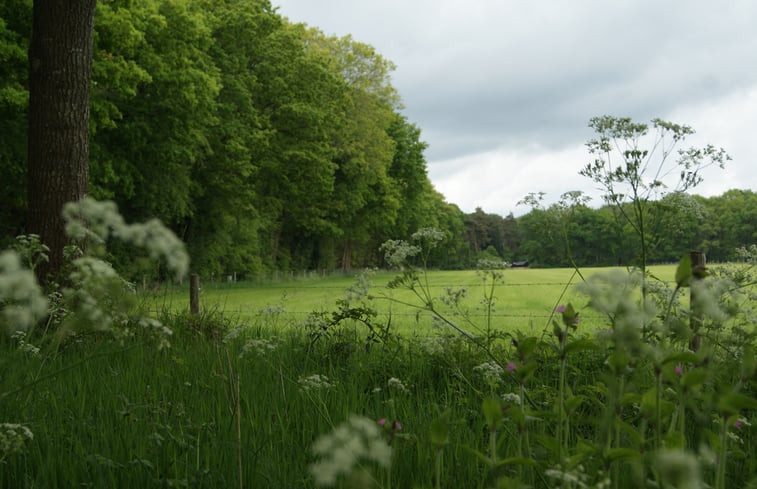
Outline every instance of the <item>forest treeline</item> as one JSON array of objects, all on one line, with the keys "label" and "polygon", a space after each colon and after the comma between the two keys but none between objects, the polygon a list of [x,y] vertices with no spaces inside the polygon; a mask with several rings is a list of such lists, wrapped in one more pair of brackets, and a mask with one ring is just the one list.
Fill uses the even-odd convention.
[{"label": "forest treeline", "polygon": [[[390,82],[393,65],[372,48],[349,37],[335,37],[286,19],[266,0],[116,0],[97,3],[90,108],[90,195],[115,201],[128,222],[159,218],[186,242],[195,271],[205,274],[251,276],[275,270],[331,270],[383,265],[379,245],[388,239],[407,239],[419,228],[436,227],[447,236],[431,257],[429,265],[442,268],[470,268],[481,258],[525,260],[540,266],[629,264],[634,260],[635,236],[615,215],[618,209],[563,202],[547,207],[538,205],[521,217],[492,215],[480,209],[467,215],[436,191],[428,178],[421,129],[403,116],[400,96]],[[32,0],[5,0],[0,8],[0,246],[25,233],[28,81],[27,53],[32,22]],[[712,260],[734,259],[736,247],[756,242],[757,198],[754,192],[734,190],[710,199],[675,193],[658,202],[654,261],[674,261],[688,248],[702,248]],[[129,277],[159,273],[149,261],[113,244],[112,259]]]}]

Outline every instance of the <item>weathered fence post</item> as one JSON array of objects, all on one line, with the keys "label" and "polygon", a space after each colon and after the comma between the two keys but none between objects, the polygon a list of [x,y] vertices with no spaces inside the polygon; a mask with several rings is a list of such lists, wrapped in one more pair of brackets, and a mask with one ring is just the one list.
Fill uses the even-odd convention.
[{"label": "weathered fence post", "polygon": [[199,314],[200,310],[200,301],[199,296],[200,286],[199,275],[195,273],[190,274],[190,314]]},{"label": "weathered fence post", "polygon": [[691,312],[690,321],[690,328],[693,334],[688,347],[693,351],[698,351],[701,346],[701,337],[699,333],[700,328],[703,322],[702,312],[696,294],[694,283],[704,277],[706,269],[706,258],[704,253],[697,251],[691,251],[690,253],[692,272],[690,287],[690,308]]}]

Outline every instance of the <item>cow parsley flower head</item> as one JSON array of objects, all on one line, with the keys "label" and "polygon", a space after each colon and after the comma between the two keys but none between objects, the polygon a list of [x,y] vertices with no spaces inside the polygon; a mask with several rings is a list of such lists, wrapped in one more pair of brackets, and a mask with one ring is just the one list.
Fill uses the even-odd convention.
[{"label": "cow parsley flower head", "polygon": [[319,374],[313,374],[308,376],[299,378],[298,381],[301,391],[306,393],[316,391],[327,390],[333,387],[333,385],[327,376]]},{"label": "cow parsley flower head", "polygon": [[331,433],[320,436],[312,445],[311,451],[319,459],[310,465],[309,470],[318,487],[331,487],[336,485],[339,477],[346,477],[353,473],[357,467],[365,463],[374,463],[383,468],[389,468],[391,464],[392,449],[386,441],[378,424],[372,420],[361,416],[351,415],[348,420],[335,428]]},{"label": "cow parsley flower head", "polygon": [[672,449],[663,449],[657,452],[655,464],[662,480],[672,487],[683,487],[691,489],[696,489],[704,487],[701,477],[699,462],[694,454],[682,450]]},{"label": "cow parsley flower head", "polygon": [[493,362],[485,362],[481,364],[474,367],[472,371],[481,375],[484,380],[487,384],[494,385],[498,384],[502,380],[503,371],[502,367],[497,364]]},{"label": "cow parsley flower head", "polygon": [[0,460],[8,455],[22,451],[26,442],[33,439],[33,434],[29,428],[23,425],[14,423],[0,423]]},{"label": "cow parsley flower head", "polygon": [[404,383],[399,379],[395,377],[391,377],[387,382],[388,389],[401,393],[407,393],[408,389]]},{"label": "cow parsley flower head", "polygon": [[32,327],[47,314],[48,303],[41,290],[32,271],[24,268],[21,263],[21,259],[17,253],[12,251],[5,251],[0,254],[0,326],[8,332],[25,331]]}]

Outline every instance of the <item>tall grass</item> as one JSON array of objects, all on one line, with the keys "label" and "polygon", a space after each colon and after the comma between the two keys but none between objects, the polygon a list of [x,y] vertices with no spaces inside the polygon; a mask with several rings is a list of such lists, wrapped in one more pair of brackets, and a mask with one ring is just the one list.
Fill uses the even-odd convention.
[{"label": "tall grass", "polygon": [[[309,447],[355,413],[372,420],[397,420],[402,426],[392,439],[391,487],[490,487],[507,480],[527,481],[534,487],[604,487],[599,471],[609,475],[614,459],[622,473],[636,466],[635,452],[614,450],[604,458],[590,446],[606,434],[607,353],[589,349],[561,364],[559,354],[547,347],[523,348],[525,341],[494,344],[493,352],[517,366],[488,377],[482,367],[490,357],[460,336],[398,337],[381,344],[366,343],[362,329],[340,328],[326,339],[315,342],[301,329],[272,330],[262,323],[240,326],[217,313],[198,319],[180,313],[161,318],[175,330],[171,349],[158,351],[150,341],[137,337],[117,342],[96,334],[69,341],[58,351],[35,354],[20,350],[17,340],[5,340],[1,347],[0,419],[25,423],[35,436],[0,462],[0,487],[315,487],[308,468],[316,459]],[[745,487],[757,468],[753,455],[757,443],[750,425],[757,421],[750,411],[741,413],[743,426],[726,425],[729,454],[723,487]],[[652,373],[630,376],[620,416],[618,448],[643,433],[636,424],[643,421],[644,394],[656,385]],[[709,444],[701,424],[712,426],[711,411],[689,406],[690,415],[682,423],[688,445],[695,449]],[[715,392],[716,384],[738,384],[741,368],[712,357],[718,373],[698,390]],[[446,411],[450,443],[444,446],[438,481],[434,477],[439,453],[428,428]],[[565,479],[582,481],[572,485],[544,474],[555,474],[552,440],[558,427],[564,431],[558,438],[569,455],[558,468]],[[565,368],[565,420],[556,423],[558,379]],[[497,399],[504,415],[494,422],[482,408],[485,399]],[[612,487],[640,487],[637,480],[620,475]],[[702,467],[705,479],[713,480],[717,464]],[[388,476],[377,475],[374,482],[388,487]],[[742,393],[753,393],[753,385],[744,383]]]}]

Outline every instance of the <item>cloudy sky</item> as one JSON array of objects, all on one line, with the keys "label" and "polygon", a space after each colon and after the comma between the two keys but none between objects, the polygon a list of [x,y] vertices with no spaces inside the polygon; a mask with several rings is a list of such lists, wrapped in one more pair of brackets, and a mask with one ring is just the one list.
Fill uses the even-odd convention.
[{"label": "cloudy sky", "polygon": [[725,170],[710,168],[704,174],[705,182],[693,191],[704,196],[718,195],[730,188],[757,189],[757,2],[746,0],[715,2],[711,0],[437,0],[272,0],[281,15],[338,36],[351,34],[355,40],[374,46],[379,53],[398,65],[391,79],[403,98],[405,116],[422,129],[422,138],[430,145],[426,153],[430,180],[448,200],[470,213],[478,206],[491,213],[520,215],[528,210],[516,203],[529,192],[544,191],[551,202],[568,190],[584,190],[599,204],[596,186],[577,172],[590,160],[584,144],[594,133],[586,126],[591,117],[608,114],[646,122],[656,117],[692,126],[697,132],[685,142],[685,147],[710,144],[725,148],[732,157]]}]

